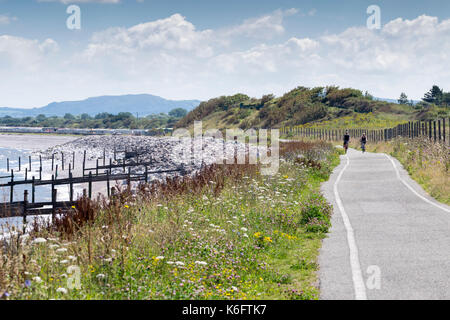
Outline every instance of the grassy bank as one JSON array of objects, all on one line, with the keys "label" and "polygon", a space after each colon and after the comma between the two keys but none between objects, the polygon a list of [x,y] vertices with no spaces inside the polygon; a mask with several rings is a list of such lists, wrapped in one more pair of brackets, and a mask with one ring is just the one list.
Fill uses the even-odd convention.
[{"label": "grassy bank", "polygon": [[[373,144],[369,143],[367,146],[367,151],[372,152],[379,152],[389,154],[398,159],[413,179],[419,183],[432,197],[446,204],[450,205],[450,155],[447,146],[437,143],[432,143],[426,138],[419,138],[413,139],[399,138],[392,141]],[[359,145],[354,144],[352,147],[359,149]]]},{"label": "grassy bank", "polygon": [[321,242],[330,225],[331,208],[319,192],[320,183],[326,180],[339,161],[338,153],[331,144],[296,142],[282,145],[280,169],[275,176],[262,176],[257,165],[225,165],[209,167],[194,178],[172,181],[163,185],[143,186],[135,196],[124,190],[111,202],[81,199],[74,210],[74,216],[62,216],[53,227],[37,228],[30,237],[15,236],[8,246],[3,246],[0,258],[0,295],[5,299],[272,299],[318,299],[316,259]]}]

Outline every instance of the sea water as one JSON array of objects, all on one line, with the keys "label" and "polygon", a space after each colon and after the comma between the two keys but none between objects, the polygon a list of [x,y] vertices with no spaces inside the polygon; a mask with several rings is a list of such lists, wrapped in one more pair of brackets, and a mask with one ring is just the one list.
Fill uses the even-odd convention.
[{"label": "sea water", "polygon": [[[4,184],[11,181],[11,169],[14,173],[14,181],[25,180],[25,168],[29,168],[29,156],[31,156],[31,171],[28,171],[27,176],[30,180],[34,175],[35,179],[39,179],[39,171],[40,165],[39,156],[34,155],[31,151],[19,149],[0,148],[0,184]],[[44,202],[51,201],[51,188],[50,184],[45,186],[35,186],[35,202]],[[2,237],[2,233],[8,232],[5,230],[1,230],[8,226],[14,226],[18,228],[22,226],[22,217],[15,217],[13,218],[0,218],[0,238]],[[24,201],[24,191],[28,189],[28,201],[31,201],[31,185],[16,185],[13,190],[13,201]],[[8,203],[10,200],[10,187],[0,187],[0,203]],[[42,179],[51,179],[51,163],[47,160],[43,161],[43,166]],[[29,216],[28,221],[31,222],[38,217]],[[21,171],[19,171],[19,156],[21,159]],[[9,159],[9,173],[7,166],[7,159]],[[65,194],[60,195],[65,198]],[[43,216],[43,218],[47,218],[47,216]]]}]

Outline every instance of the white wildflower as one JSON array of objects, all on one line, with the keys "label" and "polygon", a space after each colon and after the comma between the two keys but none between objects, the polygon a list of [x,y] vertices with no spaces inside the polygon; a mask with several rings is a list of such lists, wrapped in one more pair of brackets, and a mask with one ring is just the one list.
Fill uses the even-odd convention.
[{"label": "white wildflower", "polygon": [[37,238],[35,239],[31,242],[39,244],[41,243],[45,243],[48,241],[44,238]]},{"label": "white wildflower", "polygon": [[36,276],[32,278],[33,281],[37,283],[41,283],[42,281],[42,279],[38,276]]},{"label": "white wildflower", "polygon": [[61,288],[59,288],[56,290],[58,293],[67,294],[68,293],[67,289],[63,288],[59,287]]}]

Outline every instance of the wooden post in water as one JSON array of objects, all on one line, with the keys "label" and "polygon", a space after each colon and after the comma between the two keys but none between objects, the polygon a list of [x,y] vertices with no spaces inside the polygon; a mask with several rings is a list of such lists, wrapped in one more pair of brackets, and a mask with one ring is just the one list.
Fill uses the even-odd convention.
[{"label": "wooden post in water", "polygon": [[32,203],[35,203],[35,178],[33,175],[32,180]]},{"label": "wooden post in water", "polygon": [[7,171],[8,173],[10,171],[9,166],[10,168],[9,163],[9,158],[7,158]]},{"label": "wooden post in water", "polygon": [[55,176],[56,180],[58,177],[58,164],[56,164],[56,166],[55,170],[56,168],[55,172]]},{"label": "wooden post in water", "polygon": [[10,184],[11,182],[10,189],[10,203],[14,202],[13,201],[14,184],[14,172],[12,168],[11,171],[11,179]]},{"label": "wooden post in water", "polygon": [[27,213],[28,197],[28,190],[24,190],[24,194],[23,209],[22,215],[23,217],[23,234],[25,234],[26,230],[27,217]]},{"label": "wooden post in water", "polygon": [[25,181],[27,181],[28,172],[28,168],[25,168]]},{"label": "wooden post in water", "polygon": [[75,169],[75,152],[74,150],[72,157],[72,169]]},{"label": "wooden post in water", "polygon": [[69,173],[69,185],[70,191],[69,189],[70,202],[73,202],[74,191],[73,188],[73,176],[71,170]]},{"label": "wooden post in water", "polygon": [[62,171],[64,171],[64,154],[65,153],[61,152],[62,162],[61,161],[62,167]]},{"label": "wooden post in water", "polygon": [[52,184],[52,220],[53,224],[55,222],[56,212],[57,194],[57,188],[56,190],[54,184]]},{"label": "wooden post in water", "polygon": [[31,156],[29,156],[29,170],[31,173],[32,169],[32,165]]},{"label": "wooden post in water", "polygon": [[51,168],[52,166],[52,171],[54,171],[54,154],[52,154],[52,161]]},{"label": "wooden post in water", "polygon": [[18,160],[19,166],[19,170],[18,170],[20,173],[21,169],[21,159],[20,155]]},{"label": "wooden post in water", "polygon": [[86,156],[86,150],[84,150],[83,157],[83,165],[82,163],[83,169],[83,178],[85,174]]},{"label": "wooden post in water", "polygon": [[107,180],[107,196],[110,197],[110,175],[109,177],[110,173],[108,169],[106,172]]}]

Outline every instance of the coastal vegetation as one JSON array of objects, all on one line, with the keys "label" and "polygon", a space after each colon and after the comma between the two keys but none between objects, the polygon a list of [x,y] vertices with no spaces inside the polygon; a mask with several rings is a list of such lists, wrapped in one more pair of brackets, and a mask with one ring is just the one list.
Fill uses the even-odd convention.
[{"label": "coastal vegetation", "polygon": [[6,299],[318,299],[317,257],[321,242],[330,226],[331,207],[320,193],[320,183],[328,179],[332,169],[339,163],[339,151],[330,144],[322,142],[293,142],[280,144],[280,171],[271,177],[262,175],[259,165],[210,165],[193,177],[169,180],[165,183],[140,186],[135,194],[126,189],[120,189],[112,199],[100,199],[93,201],[82,197],[69,214],[64,214],[51,225],[35,224],[29,237],[14,229],[11,238],[2,244],[0,258],[0,297]]},{"label": "coastal vegetation", "polygon": [[354,89],[330,86],[313,88],[299,87],[294,89],[280,97],[276,97],[271,94],[265,95],[259,99],[253,98],[243,94],[219,97],[203,102],[178,122],[175,127],[190,127],[194,121],[202,120],[205,128],[219,128],[238,127],[242,129],[255,128],[277,128],[285,126],[299,126],[337,128],[362,127],[369,129],[392,127],[398,124],[414,120],[430,120],[450,115],[449,95],[437,86],[424,96],[423,101],[418,103],[410,102],[392,103],[375,99],[371,94]]}]

